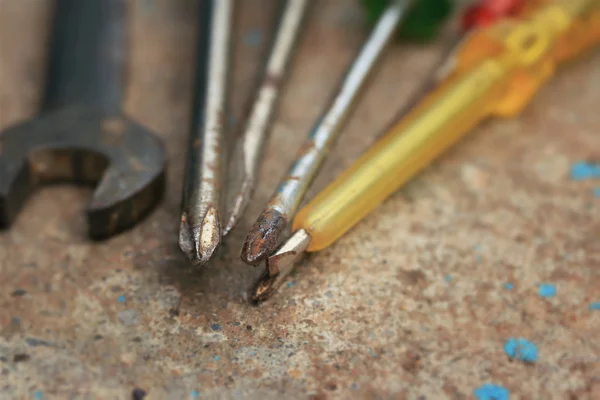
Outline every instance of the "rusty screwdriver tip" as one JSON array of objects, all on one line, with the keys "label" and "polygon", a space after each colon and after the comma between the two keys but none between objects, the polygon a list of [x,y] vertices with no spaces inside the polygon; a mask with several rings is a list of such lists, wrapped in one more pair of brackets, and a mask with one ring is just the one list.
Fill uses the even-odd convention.
[{"label": "rusty screwdriver tip", "polygon": [[221,235],[221,231],[220,220],[216,208],[210,207],[199,224],[190,224],[187,213],[183,213],[181,221],[179,243],[181,249],[188,258],[194,265],[199,266],[203,265],[209,260],[220,243]]},{"label": "rusty screwdriver tip", "polygon": [[283,214],[276,210],[272,209],[268,209],[261,214],[250,230],[242,247],[241,258],[244,262],[256,266],[262,262],[277,249],[282,234],[287,226],[287,218]]},{"label": "rusty screwdriver tip", "polygon": [[263,301],[271,297],[291,273],[298,262],[303,256],[311,241],[311,237],[304,229],[300,229],[293,234],[277,251],[266,259],[266,270],[260,277],[254,287],[252,297],[253,301]]}]

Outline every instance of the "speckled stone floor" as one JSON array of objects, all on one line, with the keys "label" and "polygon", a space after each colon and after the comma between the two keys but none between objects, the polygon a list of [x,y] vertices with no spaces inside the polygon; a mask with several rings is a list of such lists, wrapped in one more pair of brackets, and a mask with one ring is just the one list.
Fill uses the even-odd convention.
[{"label": "speckled stone floor", "polygon": [[[576,161],[600,162],[600,55],[597,51],[560,72],[517,120],[484,122],[472,135],[392,197],[331,248],[308,258],[273,299],[259,306],[248,305],[246,291],[260,271],[244,265],[237,255],[243,238],[367,33],[356,0],[321,0],[308,21],[266,153],[260,185],[244,220],[229,238],[214,261],[201,271],[191,270],[177,246],[178,217],[195,48],[195,2],[191,0],[131,0],[131,56],[126,111],[165,138],[170,159],[167,197],[159,209],[135,229],[103,243],[90,243],[85,236],[84,208],[90,191],[67,186],[44,189],[31,199],[12,230],[0,234],[0,397],[20,399],[127,399],[136,387],[146,393],[146,399],[222,398],[471,399],[476,389],[487,383],[504,386],[514,399],[600,399],[600,311],[592,309],[600,299],[600,198],[594,195],[600,179],[572,180],[569,173]],[[43,77],[45,38],[51,4],[48,0],[0,0],[0,128],[35,114]],[[439,45],[396,45],[387,55],[311,192],[311,196],[349,165],[396,112],[435,61]],[[233,119],[239,121],[267,42],[273,1],[246,0],[238,27]],[[503,345],[511,338],[524,338],[538,346],[535,363],[509,359]],[[540,296],[541,283],[557,289],[553,296]]]}]

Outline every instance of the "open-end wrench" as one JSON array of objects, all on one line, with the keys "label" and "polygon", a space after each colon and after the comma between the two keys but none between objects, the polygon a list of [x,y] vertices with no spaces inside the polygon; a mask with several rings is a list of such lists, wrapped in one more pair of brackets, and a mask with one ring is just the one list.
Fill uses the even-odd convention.
[{"label": "open-end wrench", "polygon": [[38,185],[64,181],[97,186],[87,210],[90,238],[103,239],[129,228],[150,212],[162,197],[165,183],[166,153],[159,138],[124,115],[121,106],[123,94],[126,39],[126,0],[56,0],[47,81],[40,114],[29,120],[8,128],[0,136],[0,228],[8,228],[15,219],[28,197]]}]

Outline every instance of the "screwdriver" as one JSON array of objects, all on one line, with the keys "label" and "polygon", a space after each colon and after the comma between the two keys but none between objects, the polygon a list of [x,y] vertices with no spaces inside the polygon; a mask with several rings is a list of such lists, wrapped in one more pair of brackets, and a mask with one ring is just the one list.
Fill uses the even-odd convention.
[{"label": "screwdriver", "polygon": [[234,17],[234,0],[208,0],[201,2],[200,15],[195,96],[182,199],[179,238],[179,245],[182,251],[194,265],[201,266],[209,260],[221,241],[222,195],[222,182],[224,178],[225,145],[224,140],[227,127],[225,121],[230,64],[232,22]]},{"label": "screwdriver", "polygon": [[455,67],[448,77],[415,108],[384,135],[348,169],[299,211],[293,222],[293,235],[267,261],[267,268],[255,286],[252,296],[254,300],[265,300],[272,295],[305,252],[317,252],[331,245],[389,196],[475,127],[480,122],[490,117],[510,118],[519,114],[533,98],[538,90],[554,75],[556,67],[600,43],[600,0],[556,0],[536,9],[522,19],[501,19],[488,28],[478,29],[469,36],[460,48]]},{"label": "screwdriver", "polygon": [[309,0],[288,0],[282,15],[279,26],[265,70],[264,76],[259,88],[241,137],[236,144],[233,154],[229,171],[229,178],[226,208],[226,216],[223,231],[223,236],[227,235],[236,224],[247,206],[253,193],[263,149],[275,110],[287,73],[288,66],[292,57],[307,9],[309,5]]},{"label": "screwdriver", "polygon": [[288,171],[280,182],[266,208],[260,215],[250,230],[243,245],[240,257],[246,263],[256,265],[265,260],[277,247],[283,234],[324,161],[328,152],[341,132],[343,124],[347,119],[361,91],[383,52],[406,13],[407,9],[412,3],[408,0],[392,0],[383,13],[357,57],[350,66],[334,97],[314,126]]}]

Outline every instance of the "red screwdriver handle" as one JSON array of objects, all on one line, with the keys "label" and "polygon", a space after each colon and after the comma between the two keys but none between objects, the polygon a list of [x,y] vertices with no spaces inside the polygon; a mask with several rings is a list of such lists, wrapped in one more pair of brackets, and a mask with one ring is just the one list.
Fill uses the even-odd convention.
[{"label": "red screwdriver handle", "polygon": [[467,7],[461,18],[461,27],[462,34],[475,28],[482,28],[490,25],[499,19],[516,15],[521,11],[526,2],[525,0],[483,0],[475,4]]}]

